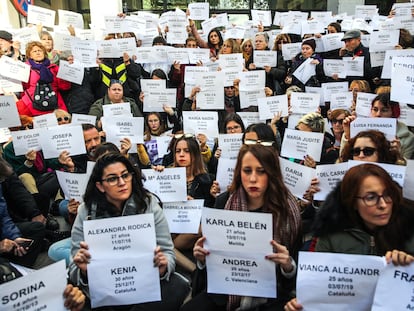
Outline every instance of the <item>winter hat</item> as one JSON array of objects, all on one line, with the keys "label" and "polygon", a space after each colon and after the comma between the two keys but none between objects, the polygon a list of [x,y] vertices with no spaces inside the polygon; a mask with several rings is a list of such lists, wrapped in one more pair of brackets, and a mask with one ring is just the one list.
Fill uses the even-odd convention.
[{"label": "winter hat", "polygon": [[302,42],[302,46],[305,45],[309,45],[313,50],[314,52],[316,48],[316,43],[314,39],[308,39]]}]

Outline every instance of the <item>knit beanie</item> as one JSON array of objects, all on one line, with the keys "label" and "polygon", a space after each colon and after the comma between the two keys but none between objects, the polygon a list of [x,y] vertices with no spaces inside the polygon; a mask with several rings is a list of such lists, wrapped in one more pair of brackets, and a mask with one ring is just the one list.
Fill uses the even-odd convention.
[{"label": "knit beanie", "polygon": [[316,43],[314,39],[308,39],[302,42],[302,46],[305,45],[309,45],[313,50],[314,52],[316,48]]}]

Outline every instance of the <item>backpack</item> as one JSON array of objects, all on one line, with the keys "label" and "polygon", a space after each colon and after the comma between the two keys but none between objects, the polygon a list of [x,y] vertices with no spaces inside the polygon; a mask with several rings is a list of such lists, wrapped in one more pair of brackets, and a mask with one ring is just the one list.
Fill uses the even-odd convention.
[{"label": "backpack", "polygon": [[32,98],[26,90],[26,93],[32,102],[33,108],[40,111],[49,111],[54,110],[58,108],[58,101],[56,93],[53,90],[50,83],[46,83],[44,82],[38,81],[36,85],[35,91]]},{"label": "backpack", "polygon": [[11,265],[7,259],[0,257],[0,284],[2,284],[10,281],[22,276],[22,275],[15,267]]}]

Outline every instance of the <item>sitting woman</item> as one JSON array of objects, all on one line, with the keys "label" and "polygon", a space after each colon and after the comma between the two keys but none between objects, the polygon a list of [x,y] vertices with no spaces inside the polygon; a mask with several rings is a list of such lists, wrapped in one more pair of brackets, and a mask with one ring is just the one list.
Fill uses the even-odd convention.
[{"label": "sitting woman", "polygon": [[[342,181],[329,195],[324,205],[318,212],[314,226],[315,230],[314,247],[315,251],[322,252],[385,256],[388,263],[392,262],[396,265],[407,265],[414,262],[414,234],[412,228],[412,224],[414,220],[414,214],[403,202],[401,188],[393,181],[388,172],[374,164],[363,164],[349,169]],[[294,299],[285,306],[285,310],[293,311],[302,310],[302,306]]]},{"label": "sitting woman", "polygon": [[[83,285],[83,289],[87,291],[85,284],[88,284],[88,265],[92,257],[88,249],[93,247],[84,241],[84,220],[90,219],[120,217],[139,214],[153,214],[154,218],[157,247],[154,251],[154,265],[158,267],[160,277],[162,296],[161,301],[137,305],[128,307],[122,306],[122,310],[178,310],[187,294],[186,286],[173,274],[175,269],[175,259],[172,242],[167,222],[156,198],[143,187],[141,172],[135,168],[127,158],[118,153],[109,153],[102,156],[97,160],[88,183],[83,202],[79,207],[77,216],[72,229],[72,247],[71,252],[73,260],[70,267],[70,278],[73,284]],[[168,287],[170,293],[173,287],[176,295],[166,296],[165,291]],[[115,306],[112,310],[121,310]]]},{"label": "sitting woman", "polygon": [[118,80],[111,80],[108,88],[107,93],[103,98],[99,99],[93,103],[89,110],[89,114],[97,117],[96,121],[96,125],[99,130],[103,129],[102,128],[101,118],[103,115],[103,106],[113,104],[124,103],[128,102],[130,105],[130,111],[134,117],[141,117],[143,116],[139,108],[134,99],[128,97],[124,97],[124,91],[122,82]]},{"label": "sitting woman", "polygon": [[244,145],[240,150],[234,172],[234,178],[229,193],[228,201],[217,201],[216,207],[228,210],[268,213],[273,214],[273,239],[271,243],[275,252],[266,256],[267,259],[273,261],[276,267],[278,285],[277,290],[277,299],[266,299],[251,297],[229,296],[206,293],[206,276],[205,261],[210,252],[204,248],[205,236],[198,239],[193,249],[194,256],[197,260],[198,273],[200,278],[197,287],[193,284],[193,294],[194,298],[182,307],[181,311],[194,310],[241,310],[240,305],[250,305],[245,310],[261,310],[281,310],[282,306],[289,300],[289,294],[294,288],[296,270],[295,260],[291,257],[296,257],[299,243],[301,239],[300,230],[300,213],[295,198],[289,191],[284,183],[280,167],[278,153],[274,148],[261,146],[260,144]]}]

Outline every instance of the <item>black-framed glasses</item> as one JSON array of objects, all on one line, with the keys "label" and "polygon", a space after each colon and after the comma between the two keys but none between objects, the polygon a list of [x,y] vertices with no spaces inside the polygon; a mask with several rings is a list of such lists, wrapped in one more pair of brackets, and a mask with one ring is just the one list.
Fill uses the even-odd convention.
[{"label": "black-framed glasses", "polygon": [[332,124],[334,124],[339,123],[337,124],[341,125],[343,124],[343,120],[345,119],[332,119]]},{"label": "black-framed glasses", "polygon": [[63,120],[67,122],[68,121],[70,120],[70,117],[66,116],[62,117],[58,117],[57,120],[58,122],[62,122]]},{"label": "black-framed glasses", "polygon": [[360,155],[361,151],[364,155],[365,156],[372,156],[377,150],[376,148],[370,147],[366,147],[362,148],[356,147],[358,148],[353,148],[351,149],[351,153],[353,156],[357,156]]},{"label": "black-framed glasses", "polygon": [[236,125],[232,127],[228,126],[230,127],[226,127],[226,131],[229,132],[236,130],[242,129],[241,128],[241,126],[240,125]]},{"label": "black-framed glasses", "polygon": [[189,134],[189,133],[187,134],[175,134],[174,137],[175,139],[179,139],[184,137],[185,138],[195,138],[195,135],[193,134]]},{"label": "black-framed glasses", "polygon": [[275,141],[265,141],[249,139],[245,139],[244,142],[245,145],[252,145],[259,144],[263,146],[268,147],[273,146],[274,142]]},{"label": "black-framed glasses", "polygon": [[111,176],[101,180],[103,182],[107,182],[110,186],[114,186],[118,184],[119,183],[119,179],[121,179],[121,177],[124,182],[128,182],[132,179],[133,173],[134,172],[127,172],[119,176]]},{"label": "black-framed glasses", "polygon": [[384,193],[381,195],[380,195],[376,193],[369,193],[363,196],[358,196],[355,198],[362,199],[366,206],[371,207],[379,204],[380,199],[382,198],[385,202],[386,203],[392,203],[392,198],[388,193]]}]

